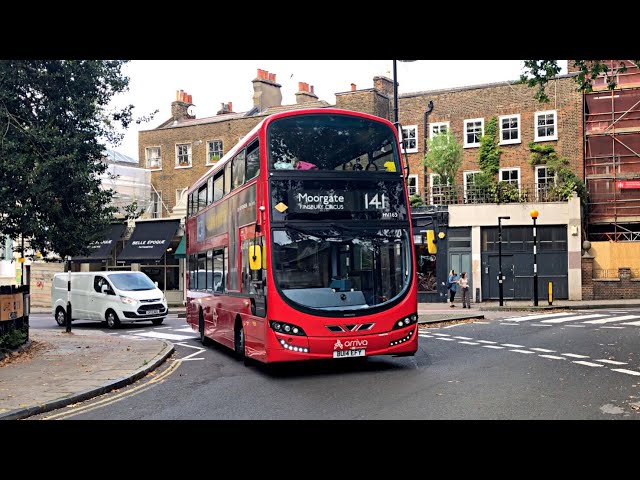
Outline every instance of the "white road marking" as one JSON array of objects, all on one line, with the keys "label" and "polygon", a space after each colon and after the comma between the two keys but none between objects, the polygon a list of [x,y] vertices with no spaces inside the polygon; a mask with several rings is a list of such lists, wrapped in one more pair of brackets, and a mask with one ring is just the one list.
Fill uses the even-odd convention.
[{"label": "white road marking", "polygon": [[493,345],[482,345],[483,347],[488,348],[497,349],[501,349],[505,348],[505,347]]},{"label": "white road marking", "polygon": [[437,333],[433,333],[433,335],[442,336],[452,336],[449,334]]},{"label": "white road marking", "polygon": [[474,339],[470,337],[456,336],[453,338],[464,340],[472,340]]},{"label": "white road marking", "polygon": [[181,361],[185,361],[202,360],[206,360],[202,357],[197,357],[199,358],[185,358],[181,359]]},{"label": "white road marking", "polygon": [[166,329],[170,329],[175,327],[168,326],[164,326],[162,327],[154,327],[154,330]]},{"label": "white road marking", "polygon": [[511,351],[520,353],[529,354],[536,353],[534,352],[526,350],[514,349],[513,349],[509,351]]},{"label": "white road marking", "polygon": [[448,338],[436,337],[436,339],[447,341],[455,341],[454,339],[450,338]]},{"label": "white road marking", "polygon": [[519,325],[519,323],[509,323],[501,322],[500,325],[515,326]]},{"label": "white road marking", "polygon": [[472,323],[479,324],[488,324],[491,322],[481,321],[476,321]]},{"label": "white road marking", "polygon": [[574,315],[573,313],[563,312],[564,313],[546,314],[540,314],[524,316],[511,318],[509,316],[508,320],[512,322],[519,322],[532,320],[536,319],[547,318],[558,317],[563,316]]},{"label": "white road marking", "polygon": [[147,332],[135,335],[138,337],[144,337],[157,338],[171,340],[183,340],[197,338],[194,334],[194,336],[179,335],[167,333]]},{"label": "white road marking", "polygon": [[609,364],[618,365],[623,365],[627,364],[627,362],[623,362],[605,359],[597,359],[599,360],[594,360],[596,361],[605,363]]},{"label": "white road marking", "polygon": [[604,327],[599,327],[599,329],[623,329],[626,327],[618,326],[602,326]]},{"label": "white road marking", "polygon": [[500,344],[506,347],[519,348],[524,348],[524,346],[523,345],[511,344]]},{"label": "white road marking", "polygon": [[597,364],[592,362],[582,361],[571,361],[574,363],[588,366],[593,367],[603,367],[603,365]]},{"label": "white road marking", "polygon": [[533,326],[546,327],[550,327],[553,325],[548,324],[536,323],[532,323],[529,325]]},{"label": "white road marking", "polygon": [[488,344],[496,344],[499,342],[492,341],[482,340],[478,340],[478,342]]},{"label": "white road marking", "polygon": [[420,337],[425,338],[435,338],[431,335],[429,335],[419,334]]},{"label": "white road marking", "polygon": [[176,332],[193,333],[197,333],[190,327],[183,327],[185,328],[176,329],[172,330]]},{"label": "white road marking", "polygon": [[542,348],[531,348],[531,350],[542,352],[549,353],[553,353],[556,351]]},{"label": "white road marking", "polygon": [[583,325],[578,325],[573,324],[569,325],[565,325],[569,327],[585,328],[587,326]]},{"label": "white road marking", "polygon": [[567,317],[557,318],[547,320],[543,320],[542,323],[559,323],[583,319],[593,318],[607,316],[604,314],[593,314],[589,315],[576,315]]},{"label": "white road marking", "polygon": [[624,369],[610,369],[613,371],[619,372],[632,375],[639,376],[640,376],[640,372]]},{"label": "white road marking", "polygon": [[589,358],[589,356],[582,355],[569,353],[563,353],[562,355],[575,358]]},{"label": "white road marking", "polygon": [[204,350],[204,348],[187,344],[182,342],[176,344],[185,347],[201,350]]},{"label": "white road marking", "polygon": [[[201,353],[206,349],[202,348],[200,350],[182,358],[180,360],[184,361],[185,360],[195,359],[192,358]],[[195,358],[196,359],[203,359],[201,358]]]},{"label": "white road marking", "polygon": [[463,344],[470,345],[478,345],[478,343],[477,342],[461,341],[457,343]]},{"label": "white road marking", "polygon": [[634,322],[628,322],[622,323],[622,325],[639,326],[640,326],[640,321],[636,321]]},{"label": "white road marking", "polygon": [[630,320],[640,318],[640,315],[625,315],[623,316],[611,317],[603,319],[597,320],[591,320],[583,322],[581,323],[592,324],[602,324],[614,322],[618,322],[624,320]]},{"label": "white road marking", "polygon": [[563,357],[551,355],[546,355],[542,354],[538,356],[551,359],[565,360],[565,358]]}]

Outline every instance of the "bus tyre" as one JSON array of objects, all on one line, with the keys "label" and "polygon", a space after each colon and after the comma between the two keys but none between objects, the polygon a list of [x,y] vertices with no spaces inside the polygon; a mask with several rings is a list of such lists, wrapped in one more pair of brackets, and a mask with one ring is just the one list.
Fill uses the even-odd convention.
[{"label": "bus tyre", "polygon": [[62,307],[58,307],[56,311],[55,318],[56,321],[59,326],[64,327],[66,324],[66,315],[65,311]]},{"label": "bus tyre", "polygon": [[106,313],[105,317],[107,325],[110,329],[114,329],[119,327],[120,325],[120,321],[116,313],[112,310],[108,310]]},{"label": "bus tyre", "polygon": [[234,331],[234,346],[235,354],[238,359],[242,359],[246,367],[250,364],[250,360],[248,358],[245,353],[245,338],[244,331],[242,327],[242,323],[240,319],[237,319]]},{"label": "bus tyre", "polygon": [[164,319],[165,318],[157,318],[159,319],[154,319],[152,320],[152,324],[155,326],[161,325],[163,323]]},{"label": "bus tyre", "polygon": [[207,337],[205,336],[204,327],[204,316],[202,310],[200,310],[199,315],[199,331],[201,344],[204,346],[208,346],[211,345],[211,340]]}]

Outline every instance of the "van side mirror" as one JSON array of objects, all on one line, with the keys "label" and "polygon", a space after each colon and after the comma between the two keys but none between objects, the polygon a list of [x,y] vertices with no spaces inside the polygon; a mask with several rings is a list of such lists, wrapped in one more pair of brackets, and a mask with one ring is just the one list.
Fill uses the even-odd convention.
[{"label": "van side mirror", "polygon": [[155,284],[156,288],[158,288],[158,284],[159,285],[157,281],[154,281],[154,286]]},{"label": "van side mirror", "polygon": [[103,294],[107,294],[109,290],[109,286],[107,284],[103,284],[101,287],[101,291]]}]

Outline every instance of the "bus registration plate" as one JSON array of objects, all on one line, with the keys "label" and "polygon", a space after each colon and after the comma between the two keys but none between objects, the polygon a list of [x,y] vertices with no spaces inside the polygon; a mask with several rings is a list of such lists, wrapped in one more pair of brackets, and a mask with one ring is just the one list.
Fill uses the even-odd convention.
[{"label": "bus registration plate", "polygon": [[333,358],[343,358],[360,357],[365,356],[365,349],[351,349],[347,350],[333,351]]}]

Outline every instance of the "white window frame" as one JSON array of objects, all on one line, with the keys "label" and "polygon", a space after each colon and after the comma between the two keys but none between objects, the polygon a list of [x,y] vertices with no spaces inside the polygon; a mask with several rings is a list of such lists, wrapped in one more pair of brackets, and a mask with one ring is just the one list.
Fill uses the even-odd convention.
[{"label": "white window frame", "polygon": [[[534,119],[534,141],[537,142],[557,140],[558,138],[558,123],[557,110],[549,110],[545,111],[541,111],[535,112]],[[554,120],[554,135],[540,137],[538,134],[538,117],[542,115],[548,115],[552,113]]]},{"label": "white window frame", "polygon": [[[450,128],[450,123],[451,122],[448,121],[444,122],[435,122],[430,124],[429,129],[429,138],[431,139],[435,136],[434,129],[436,128],[439,130],[441,130],[441,127],[446,127],[445,132],[449,132]],[[443,133],[445,133],[443,132],[438,130],[438,134]]]},{"label": "white window frame", "polygon": [[[145,147],[145,168],[154,171],[158,170],[162,170],[162,165],[161,146],[148,146],[150,147]],[[156,167],[150,167],[149,163],[151,158],[150,158],[149,154],[151,149],[157,149],[158,153],[159,156],[157,158],[158,162],[158,166]]]},{"label": "white window frame", "polygon": [[[474,148],[480,146],[480,137],[484,135],[484,118],[476,118],[474,119],[465,119],[464,122],[463,134],[464,136],[464,141],[463,148]],[[467,125],[471,123],[475,123],[480,121],[481,126],[481,130],[480,134],[478,138],[478,142],[474,143],[467,143]]]},{"label": "white window frame", "polygon": [[[154,212],[150,212],[152,218],[162,218],[162,204],[163,206],[162,192],[154,189],[151,193],[152,195],[151,202],[151,208]],[[153,196],[155,192],[155,197]],[[157,206],[157,211],[155,210]]]},{"label": "white window frame", "polygon": [[[180,143],[175,143],[175,169],[189,168],[193,167],[192,166],[192,143],[188,142],[184,142]],[[188,165],[179,165],[179,147],[186,146],[188,147],[188,154],[187,152],[189,163]]]},{"label": "white window frame", "polygon": [[217,139],[213,139],[215,140],[208,140],[206,143],[206,161],[205,165],[209,166],[214,165],[218,162],[210,162],[210,153],[215,153],[210,150],[210,145],[214,142],[220,142],[221,148],[220,152],[218,155],[220,160],[223,157],[224,153],[224,144],[223,140]]},{"label": "white window frame", "polygon": [[[429,195],[430,205],[436,205],[434,202],[434,195],[433,190],[434,182],[434,178],[438,177],[439,179],[440,175],[436,173],[430,173],[429,176]],[[442,203],[437,204],[442,206]],[[447,185],[449,185],[449,182],[447,182]]]},{"label": "white window frame", "polygon": [[[418,195],[418,175],[416,174],[410,174],[408,177],[407,181],[408,195],[410,196],[414,195]],[[411,186],[411,180],[414,180],[415,184],[414,186]],[[411,194],[412,187],[415,191]]]},{"label": "white window frame", "polygon": [[464,195],[464,199],[465,203],[468,202],[467,187],[468,189],[468,175],[481,173],[481,170],[471,170],[467,171],[463,171],[463,179]]},{"label": "white window frame", "polygon": [[[499,117],[499,130],[500,140],[499,145],[521,144],[521,121],[520,114],[513,114],[511,115],[504,115]],[[503,131],[502,120],[505,119],[511,119],[515,117],[517,120],[517,139],[503,140],[503,134],[502,136]],[[513,130],[510,127],[509,130]]]},{"label": "white window frame", "polygon": [[[517,184],[519,193],[521,190],[521,171],[520,167],[503,167],[505,168],[500,168],[499,171],[498,176],[499,174],[498,181],[501,182],[505,180],[502,180],[502,172],[507,171],[517,171],[518,173],[518,179]],[[514,183],[510,181],[508,182],[505,183]]]},{"label": "white window frame", "polygon": [[415,139],[415,147],[410,149],[407,145],[405,152],[408,153],[417,153],[418,151],[419,139],[419,135],[418,126],[416,125],[409,125],[407,126],[402,126],[401,133],[403,143],[404,141],[404,131],[406,130],[413,129],[414,131],[414,137],[411,139]]},{"label": "white window frame", "polygon": [[[542,169],[549,169],[548,165],[540,165],[535,167],[535,183],[536,201],[539,201],[540,193],[540,178],[539,171]],[[557,185],[557,176],[554,171],[553,178],[553,185]],[[546,176],[543,178],[550,178],[552,177]],[[544,185],[548,185],[551,183],[544,183]]]}]

